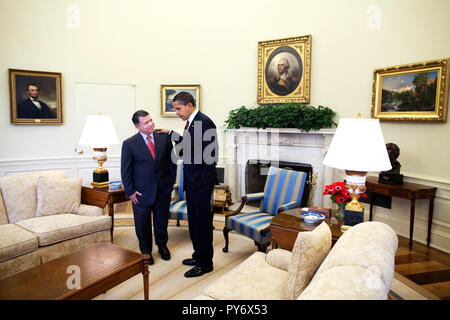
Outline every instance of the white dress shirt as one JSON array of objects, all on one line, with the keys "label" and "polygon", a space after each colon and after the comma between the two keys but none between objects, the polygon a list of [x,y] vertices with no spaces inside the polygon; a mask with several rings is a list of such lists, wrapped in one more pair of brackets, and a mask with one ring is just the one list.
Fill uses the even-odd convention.
[{"label": "white dress shirt", "polygon": [[[139,131],[139,132],[142,136],[147,146],[148,146],[148,135],[145,134]],[[154,137],[152,132],[151,135],[150,133],[151,139],[154,145]]]},{"label": "white dress shirt", "polygon": [[189,129],[189,128],[191,125],[195,117],[199,111],[198,110],[197,108],[190,116],[188,119],[189,123],[189,125],[187,129]]},{"label": "white dress shirt", "polygon": [[[184,130],[188,130],[190,127],[195,117],[199,111],[198,109],[194,109],[196,110],[191,114],[187,120],[188,122],[189,120],[189,126]],[[171,135],[173,131],[174,130],[170,130],[169,133],[169,135]]]},{"label": "white dress shirt", "polygon": [[42,109],[42,107],[39,102],[38,100],[34,100],[34,99],[30,97],[31,100],[36,107],[40,110]]}]

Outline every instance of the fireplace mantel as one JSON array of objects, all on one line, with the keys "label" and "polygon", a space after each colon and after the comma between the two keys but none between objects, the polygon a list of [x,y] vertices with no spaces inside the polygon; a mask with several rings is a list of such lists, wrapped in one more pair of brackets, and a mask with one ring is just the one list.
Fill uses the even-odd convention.
[{"label": "fireplace mantel", "polygon": [[308,163],[312,165],[313,169],[313,174],[317,175],[315,191],[313,199],[313,205],[320,206],[331,207],[331,202],[328,197],[324,199],[322,192],[324,186],[334,182],[337,176],[336,170],[321,165],[333,137],[336,129],[323,129],[315,131],[304,132],[298,129],[292,128],[269,128],[265,129],[251,128],[239,128],[226,131],[225,139],[226,147],[225,153],[226,163],[226,182],[229,186],[233,197],[233,201],[238,201],[245,192],[245,167],[248,160],[264,160],[270,163],[275,163],[281,161]]}]

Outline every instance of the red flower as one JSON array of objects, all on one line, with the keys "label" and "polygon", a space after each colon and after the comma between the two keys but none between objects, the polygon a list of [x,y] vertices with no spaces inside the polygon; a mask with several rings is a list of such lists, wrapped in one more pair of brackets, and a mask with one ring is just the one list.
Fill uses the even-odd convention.
[{"label": "red flower", "polygon": [[335,183],[325,186],[323,194],[326,195],[330,195],[331,197],[332,202],[333,202],[339,205],[342,205],[346,203],[351,200],[352,196],[352,194],[346,190],[346,182],[335,182]]},{"label": "red flower", "polygon": [[347,198],[341,195],[338,195],[333,198],[340,204],[346,201],[347,199]]},{"label": "red flower", "polygon": [[333,185],[329,185],[325,187],[325,191],[324,194],[330,194],[335,193],[336,190],[335,189]]},{"label": "red flower", "polygon": [[358,195],[358,199],[361,198],[367,198],[367,194],[363,193]]},{"label": "red flower", "polygon": [[337,182],[333,184],[335,190],[338,191],[344,191],[345,189],[345,182]]}]

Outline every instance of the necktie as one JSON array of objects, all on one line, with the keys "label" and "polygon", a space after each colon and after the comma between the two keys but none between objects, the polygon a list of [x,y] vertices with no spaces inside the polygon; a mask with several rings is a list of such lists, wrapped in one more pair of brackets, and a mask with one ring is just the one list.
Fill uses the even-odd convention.
[{"label": "necktie", "polygon": [[148,135],[148,148],[153,158],[154,160],[155,158],[155,148],[150,135]]},{"label": "necktie", "polygon": [[189,120],[187,120],[186,125],[184,129],[184,134],[182,135],[185,135],[188,129],[189,125]]}]

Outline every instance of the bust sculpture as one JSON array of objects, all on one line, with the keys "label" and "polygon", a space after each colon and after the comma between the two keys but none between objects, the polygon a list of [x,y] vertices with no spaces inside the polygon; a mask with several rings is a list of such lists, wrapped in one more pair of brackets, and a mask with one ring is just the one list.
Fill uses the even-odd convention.
[{"label": "bust sculpture", "polygon": [[379,182],[394,184],[403,184],[403,177],[400,173],[401,164],[397,160],[400,154],[400,150],[398,146],[394,143],[386,143],[386,147],[391,164],[392,168],[388,171],[384,171],[379,174]]},{"label": "bust sculpture", "polygon": [[401,165],[397,160],[400,154],[400,150],[398,146],[394,143],[387,143],[386,146],[389,158],[391,163],[392,169],[385,172],[391,173],[400,174],[400,169]]}]

